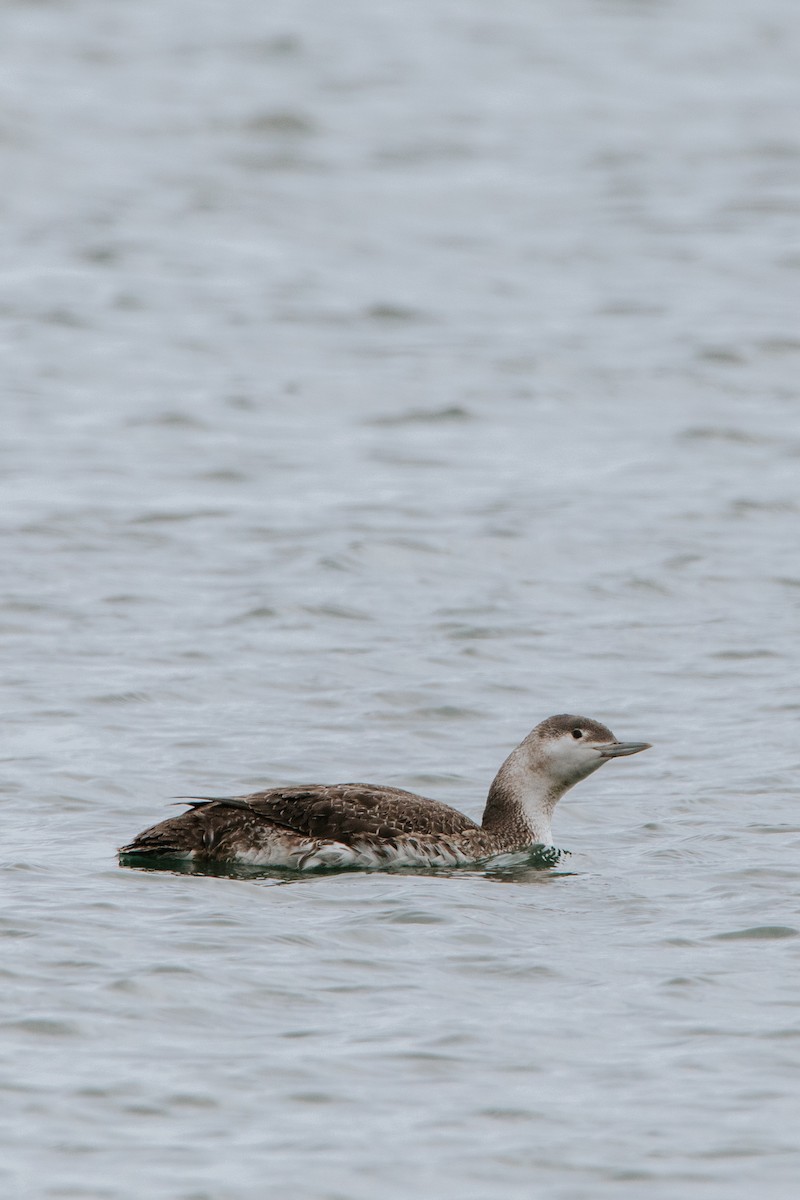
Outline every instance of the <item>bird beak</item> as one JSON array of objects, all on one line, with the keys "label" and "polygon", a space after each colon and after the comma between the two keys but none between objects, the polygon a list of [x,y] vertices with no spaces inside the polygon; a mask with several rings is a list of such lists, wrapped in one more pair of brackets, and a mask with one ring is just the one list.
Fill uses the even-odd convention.
[{"label": "bird beak", "polygon": [[601,758],[606,759],[631,755],[647,749],[651,748],[651,744],[642,742],[614,742],[597,746],[596,749],[599,751]]}]

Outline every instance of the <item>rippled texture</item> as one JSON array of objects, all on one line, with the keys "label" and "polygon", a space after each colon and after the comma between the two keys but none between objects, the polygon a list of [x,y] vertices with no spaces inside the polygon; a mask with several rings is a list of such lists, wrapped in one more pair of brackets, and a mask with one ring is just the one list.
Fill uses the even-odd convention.
[{"label": "rippled texture", "polygon": [[[2,1196],[96,1200],[408,1200],[531,1200],[794,1197],[797,1182],[798,962],[798,378],[799,12],[791,0],[619,0],[288,3],[21,1],[3,6],[0,160],[6,252],[1,272],[4,578],[0,608],[4,681],[3,1144]],[[328,875],[299,882],[119,870],[113,849],[167,813],[174,793],[246,791],[282,781],[374,780],[427,792],[479,816],[488,782],[507,751],[544,715],[580,711],[655,749],[602,771],[563,800],[554,835],[574,856],[554,872],[506,863],[487,873]]]}]

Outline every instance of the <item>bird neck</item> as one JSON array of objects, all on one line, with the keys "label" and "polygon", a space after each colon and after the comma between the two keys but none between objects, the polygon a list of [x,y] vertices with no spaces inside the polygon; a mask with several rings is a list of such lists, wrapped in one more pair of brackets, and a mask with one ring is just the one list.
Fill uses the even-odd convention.
[{"label": "bird neck", "polygon": [[511,829],[522,831],[532,844],[552,845],[552,812],[567,788],[532,768],[527,748],[523,744],[515,749],[502,765],[491,785],[482,819],[482,827],[488,832],[498,834]]}]

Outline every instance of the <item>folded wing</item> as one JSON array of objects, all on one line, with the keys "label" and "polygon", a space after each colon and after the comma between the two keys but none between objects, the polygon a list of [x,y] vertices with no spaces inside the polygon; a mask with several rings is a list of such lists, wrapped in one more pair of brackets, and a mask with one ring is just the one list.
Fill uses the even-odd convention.
[{"label": "folded wing", "polygon": [[471,819],[450,806],[400,789],[359,783],[278,788],[241,797],[196,800],[192,802],[194,810],[215,806],[240,809],[251,815],[309,837],[342,841],[349,844],[361,836],[396,838],[404,835],[455,834],[479,827]]}]

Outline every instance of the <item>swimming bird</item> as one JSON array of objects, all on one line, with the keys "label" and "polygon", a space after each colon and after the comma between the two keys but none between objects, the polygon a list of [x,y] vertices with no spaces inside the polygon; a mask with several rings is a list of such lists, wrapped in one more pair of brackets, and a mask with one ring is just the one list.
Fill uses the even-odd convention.
[{"label": "swimming bird", "polygon": [[184,797],[190,810],[145,830],[118,852],[124,865],[180,859],[199,864],[228,862],[309,870],[328,867],[453,866],[476,862],[503,853],[523,851],[535,845],[552,846],[551,820],[556,804],[565,792],[610,759],[632,755],[650,747],[646,742],[620,742],[608,728],[594,720],[572,715],[555,715],[541,722],[506,758],[492,782],[480,825],[449,805],[394,787],[360,783],[279,787],[235,797]]}]

